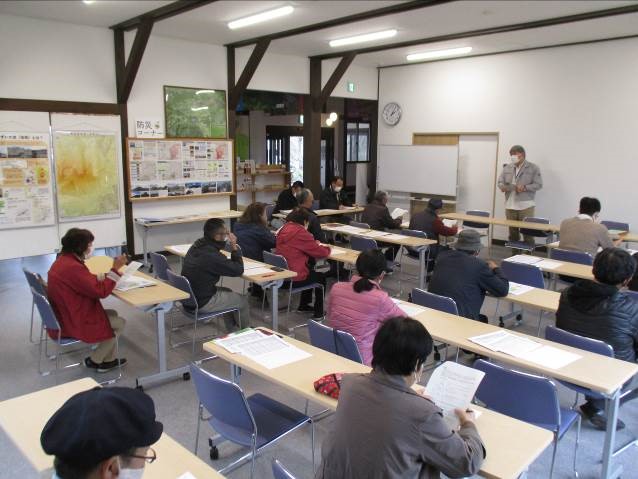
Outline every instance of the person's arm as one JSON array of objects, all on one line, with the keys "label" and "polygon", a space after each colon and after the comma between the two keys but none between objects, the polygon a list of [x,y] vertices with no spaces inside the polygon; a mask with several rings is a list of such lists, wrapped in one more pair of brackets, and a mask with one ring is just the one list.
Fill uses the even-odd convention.
[{"label": "person's arm", "polygon": [[393,219],[390,214],[389,209],[385,206],[381,220],[383,227],[390,229],[394,229],[399,228],[402,222],[402,218]]},{"label": "person's arm", "polygon": [[336,201],[330,191],[326,189],[321,191],[319,199],[320,203],[320,209],[338,209],[338,205]]},{"label": "person's arm", "polygon": [[326,237],[324,232],[321,227],[321,224],[318,217],[312,214],[310,218],[308,230],[312,235],[315,240],[325,243],[326,241]]},{"label": "person's arm", "polygon": [[483,263],[480,270],[479,283],[481,288],[496,297],[504,297],[508,295],[509,289],[509,282],[503,275],[499,267],[492,260],[488,263]]},{"label": "person's arm", "polygon": [[503,192],[510,191],[513,189],[513,185],[505,183],[505,167],[503,167],[503,169],[498,179],[497,185],[499,189]]},{"label": "person's arm", "polygon": [[536,165],[532,181],[532,182],[524,186],[524,191],[529,191],[534,192],[542,189],[543,184],[542,179],[540,168]]},{"label": "person's arm", "polygon": [[297,239],[300,243],[300,248],[299,249],[309,256],[316,259],[327,258],[330,254],[330,247],[322,246],[309,232],[305,232],[305,234],[299,235]]},{"label": "person's arm", "polygon": [[458,230],[458,226],[449,227],[445,226],[445,225],[441,219],[437,217],[433,223],[433,228],[436,234],[444,236],[453,236],[457,234]]},{"label": "person's arm", "polygon": [[[82,265],[81,267],[73,268],[72,276],[66,278],[67,283],[74,291],[83,296],[95,299],[103,299],[109,296],[112,292],[117,283],[107,276],[104,276],[103,279],[99,279],[98,276],[91,273],[86,266]],[[117,271],[113,271],[118,275]]]},{"label": "person's arm", "polygon": [[276,246],[276,238],[273,232],[265,227],[260,230],[258,242],[263,251],[269,251]]},{"label": "person's arm", "polygon": [[209,273],[220,276],[235,277],[241,276],[244,272],[244,268],[242,254],[239,247],[231,252],[230,258],[226,258],[221,252],[213,252],[207,257],[205,262],[201,266],[206,269]]},{"label": "person's arm", "polygon": [[397,317],[407,317],[407,315],[397,304],[393,302],[391,298],[386,294],[381,302],[380,301],[379,307],[380,317],[382,317],[384,321],[390,318]]},{"label": "person's arm", "polygon": [[598,243],[600,247],[604,249],[617,246],[621,241],[622,243],[622,238],[618,238],[616,241],[612,240],[608,230],[605,225],[601,225],[599,236],[598,234]]}]

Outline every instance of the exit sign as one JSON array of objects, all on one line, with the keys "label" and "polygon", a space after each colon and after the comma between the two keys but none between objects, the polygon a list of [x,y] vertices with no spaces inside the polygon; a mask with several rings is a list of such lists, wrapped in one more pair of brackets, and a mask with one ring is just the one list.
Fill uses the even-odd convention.
[{"label": "exit sign", "polygon": [[355,91],[355,86],[354,82],[347,81],[347,91],[351,93],[354,93]]}]

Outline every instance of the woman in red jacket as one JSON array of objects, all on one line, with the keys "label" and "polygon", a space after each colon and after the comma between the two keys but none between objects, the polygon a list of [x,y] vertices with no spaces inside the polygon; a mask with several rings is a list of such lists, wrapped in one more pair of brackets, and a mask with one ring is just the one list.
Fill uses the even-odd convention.
[{"label": "woman in red jacket", "polygon": [[[297,273],[292,287],[308,285],[314,283],[319,283],[325,288],[326,282],[324,274],[309,268],[307,261],[311,258],[319,259],[328,257],[330,253],[330,248],[322,245],[307,230],[310,218],[309,213],[303,209],[297,208],[286,217],[286,222],[277,235],[276,244],[276,252],[286,258],[289,269]],[[323,293],[321,288],[315,288],[315,299],[314,306],[309,305],[312,298],[312,290],[306,290],[301,293],[298,311],[314,311],[313,318],[322,318],[324,314]]]},{"label": "woman in red jacket", "polygon": [[[75,338],[87,343],[99,343],[96,349],[84,361],[86,367],[102,372],[108,371],[118,366],[115,335],[120,335],[126,321],[119,316],[115,310],[105,310],[99,299],[109,296],[117,283],[107,276],[102,275],[96,276],[90,272],[83,261],[92,255],[94,235],[87,229],[71,228],[62,239],[62,251],[48,272],[48,297],[62,330],[62,337]],[[113,271],[117,274],[118,270],[126,264],[126,255],[114,259]],[[126,363],[126,359],[122,357],[119,361],[122,365]]]}]

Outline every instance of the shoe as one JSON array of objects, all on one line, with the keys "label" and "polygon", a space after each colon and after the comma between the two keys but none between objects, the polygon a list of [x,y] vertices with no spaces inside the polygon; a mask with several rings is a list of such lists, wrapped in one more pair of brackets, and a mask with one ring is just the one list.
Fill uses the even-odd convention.
[{"label": "shoe", "polygon": [[[607,420],[602,410],[597,410],[588,403],[585,403],[579,407],[582,413],[589,421],[594,427],[605,432],[607,428]],[[616,431],[620,431],[626,427],[624,422],[617,418],[616,427]]]},{"label": "shoe", "polygon": [[315,313],[314,315],[313,313],[312,319],[315,320],[320,321],[324,319],[325,315],[324,313]]},{"label": "shoe", "polygon": [[314,312],[314,306],[312,305],[306,304],[304,305],[299,305],[297,309],[298,312]]},{"label": "shoe", "polygon": [[84,360],[84,366],[90,369],[98,369],[100,365],[99,364],[94,362],[90,357],[86,357]]},{"label": "shoe", "polygon": [[127,363],[127,359],[125,358],[120,358],[118,364],[118,359],[115,359],[111,361],[106,362],[106,361],[101,363],[98,367],[97,370],[98,373],[104,373],[116,368],[119,366],[123,366]]}]

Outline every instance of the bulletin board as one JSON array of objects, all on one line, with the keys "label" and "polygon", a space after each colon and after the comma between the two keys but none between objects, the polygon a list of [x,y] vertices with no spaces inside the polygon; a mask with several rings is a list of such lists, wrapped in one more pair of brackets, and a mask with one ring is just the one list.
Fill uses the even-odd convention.
[{"label": "bulletin board", "polygon": [[129,197],[131,201],[145,201],[188,198],[217,195],[231,195],[235,193],[234,154],[233,140],[221,140],[190,138],[142,139],[138,138],[127,138],[126,146],[127,164],[129,171]]}]

